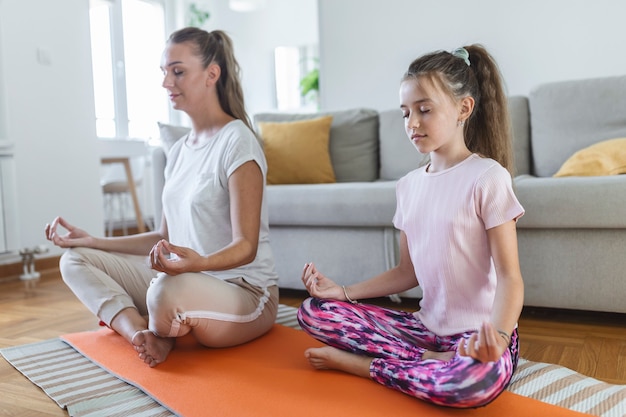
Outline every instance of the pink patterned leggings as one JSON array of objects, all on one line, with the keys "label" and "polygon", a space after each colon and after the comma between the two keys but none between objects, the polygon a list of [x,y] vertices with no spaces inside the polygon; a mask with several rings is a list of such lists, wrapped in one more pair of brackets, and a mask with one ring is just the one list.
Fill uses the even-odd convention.
[{"label": "pink patterned leggings", "polygon": [[414,397],[439,405],[460,408],[482,407],[495,399],[507,386],[517,365],[519,344],[517,329],[513,333],[510,345],[499,361],[483,363],[468,357],[456,355],[448,362],[433,359],[421,360],[425,351],[456,351],[460,340],[470,336],[471,332],[442,337],[430,332],[417,317],[410,313],[364,304],[352,304],[340,301],[309,298],[303,302],[298,311],[298,320],[303,330],[316,339],[330,346],[356,354],[369,356],[374,358],[370,367],[370,377],[376,382]]}]

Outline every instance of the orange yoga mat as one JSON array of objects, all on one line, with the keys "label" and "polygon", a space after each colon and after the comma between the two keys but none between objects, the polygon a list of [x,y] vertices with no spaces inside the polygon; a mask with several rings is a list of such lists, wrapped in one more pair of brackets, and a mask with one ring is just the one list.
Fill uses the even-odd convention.
[{"label": "orange yoga mat", "polygon": [[241,346],[222,349],[208,349],[196,344],[189,338],[183,339],[170,354],[166,361],[155,368],[150,368],[138,359],[136,352],[124,339],[109,329],[64,335],[63,339],[84,355],[120,378],[138,387],[166,407],[181,416],[241,417],[376,416],[412,417],[459,416],[494,417],[524,417],[531,416],[576,417],[583,414],[506,392],[489,405],[478,409],[461,410],[435,406],[392,390],[369,380],[334,371],[319,371],[312,369],[302,354],[307,347],[322,345],[301,331],[276,324],[267,335]]}]

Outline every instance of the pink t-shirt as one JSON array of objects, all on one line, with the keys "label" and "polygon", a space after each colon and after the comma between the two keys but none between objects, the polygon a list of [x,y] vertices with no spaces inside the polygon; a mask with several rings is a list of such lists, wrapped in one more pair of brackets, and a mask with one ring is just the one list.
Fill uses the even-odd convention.
[{"label": "pink t-shirt", "polygon": [[430,330],[441,336],[445,336],[478,329],[483,321],[489,321],[496,289],[496,274],[489,248],[486,230],[519,218],[525,211],[513,193],[511,175],[496,161],[473,154],[460,163],[446,170],[429,174],[424,167],[414,170],[399,180],[396,188],[397,208],[393,221],[395,227],[406,233],[411,258],[423,295],[417,315]]}]

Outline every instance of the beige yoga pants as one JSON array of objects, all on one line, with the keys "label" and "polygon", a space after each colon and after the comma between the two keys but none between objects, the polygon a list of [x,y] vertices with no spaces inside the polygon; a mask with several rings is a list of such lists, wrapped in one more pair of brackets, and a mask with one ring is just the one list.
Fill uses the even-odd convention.
[{"label": "beige yoga pants", "polygon": [[146,256],[140,256],[114,253],[88,248],[74,248],[66,251],[61,258],[60,268],[63,279],[83,304],[108,325],[118,313],[127,308],[135,308],[143,316],[147,316],[150,330],[163,337],[179,337],[191,332],[201,344],[210,347],[221,347],[232,346],[246,342],[260,336],[269,330],[275,321],[278,303],[278,287],[259,288],[247,283],[243,277],[224,281],[203,273],[187,273],[171,276],[150,269]]}]

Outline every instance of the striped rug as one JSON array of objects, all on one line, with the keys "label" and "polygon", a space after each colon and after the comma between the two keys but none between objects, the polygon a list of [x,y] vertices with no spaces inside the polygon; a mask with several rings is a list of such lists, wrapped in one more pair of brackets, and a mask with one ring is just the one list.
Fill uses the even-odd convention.
[{"label": "striped rug", "polygon": [[[113,376],[80,354],[60,339],[52,339],[47,341],[6,348],[0,351],[7,361],[39,387],[62,408],[66,408],[70,416],[101,417],[137,417],[174,416],[171,412],[137,388]],[[626,417],[626,385],[612,385],[577,373],[569,369],[556,365],[528,361],[522,359],[508,389],[514,393],[573,410],[603,417]],[[296,308],[280,305],[277,323],[292,327],[299,328],[295,315]]]}]

